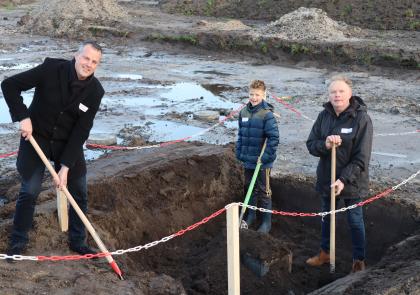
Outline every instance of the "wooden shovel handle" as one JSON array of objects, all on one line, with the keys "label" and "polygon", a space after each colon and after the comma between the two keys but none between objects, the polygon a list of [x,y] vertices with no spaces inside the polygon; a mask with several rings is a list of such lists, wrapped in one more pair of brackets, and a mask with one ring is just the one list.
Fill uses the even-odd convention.
[{"label": "wooden shovel handle", "polygon": [[[69,202],[74,209],[97,244],[102,253],[106,253],[110,253],[109,252],[101,240],[89,221],[74,199],[71,195],[67,188],[63,188],[62,190],[67,198]],[[49,171],[54,179],[58,180],[59,176],[58,175],[45,155],[35,140],[32,136],[28,138],[30,142]],[[110,264],[113,262],[113,257],[109,255],[106,258]]]},{"label": "wooden shovel handle", "polygon": [[[330,210],[332,211],[336,210],[336,198],[335,193],[336,189],[335,186],[331,186],[335,183],[336,179],[336,146],[333,142],[331,150],[331,179],[330,202]],[[333,212],[330,217],[330,272],[333,273],[335,272],[335,231],[336,233],[335,213]]]}]

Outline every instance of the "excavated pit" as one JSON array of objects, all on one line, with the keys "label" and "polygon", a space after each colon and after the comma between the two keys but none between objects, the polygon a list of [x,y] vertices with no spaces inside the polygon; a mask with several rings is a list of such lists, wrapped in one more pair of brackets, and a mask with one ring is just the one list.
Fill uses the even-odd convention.
[{"label": "excavated pit", "polygon": [[[241,170],[238,166],[231,151],[227,149],[218,155],[190,156],[185,159],[178,159],[152,170],[145,168],[139,171],[130,167],[118,175],[107,179],[104,185],[95,186],[94,194],[98,199],[94,203],[102,203],[94,209],[102,210],[111,210],[113,224],[121,227],[110,226],[106,229],[121,240],[115,244],[115,248],[125,248],[159,239],[191,224],[214,212],[233,201],[242,201],[242,181]],[[345,214],[337,214],[337,252],[336,275],[330,275],[328,265],[319,270],[307,267],[304,261],[318,250],[320,234],[320,218],[306,217],[287,217],[277,216],[273,218],[273,228],[270,237],[251,231],[241,234],[241,254],[248,253],[269,265],[269,272],[261,278],[242,265],[241,274],[241,283],[243,294],[282,294],[292,290],[296,294],[307,293],[349,273],[351,268],[351,245]],[[136,254],[130,255],[129,268],[133,269],[167,274],[181,281],[188,294],[223,294],[227,292],[225,215],[223,214],[198,228],[167,243]],[[391,199],[383,199],[365,207],[365,221],[368,240],[367,249],[367,265],[372,266],[380,260],[388,247],[410,236],[418,227],[415,208]],[[319,212],[319,200],[313,188],[313,179],[302,179],[291,177],[273,178],[273,207],[284,211]],[[290,274],[288,263],[288,250],[292,253],[293,261]]]},{"label": "excavated pit", "polygon": [[[89,169],[89,217],[101,237],[109,249],[126,249],[158,240],[192,224],[215,212],[231,202],[242,201],[242,171],[234,157],[233,146],[224,147],[193,143],[167,146],[158,150],[146,150],[127,152],[115,152],[92,164]],[[241,266],[241,294],[307,294],[349,273],[351,266],[351,254],[349,234],[344,214],[337,214],[337,250],[336,274],[330,275],[328,266],[317,269],[305,266],[305,260],[318,250],[320,235],[320,218],[273,216],[273,229],[269,236],[251,230],[241,231],[241,254],[263,263],[265,270],[259,273],[250,268],[250,263]],[[224,213],[197,228],[171,240],[148,249],[115,257],[123,269],[131,291],[113,285],[99,294],[116,294],[118,289],[130,294],[186,294],[217,294],[227,294],[226,222]],[[418,228],[418,209],[393,198],[384,198],[365,207],[365,218],[368,242],[367,248],[368,266],[374,269],[389,247],[413,235]],[[318,212],[319,200],[313,189],[314,179],[295,176],[273,178],[272,184],[274,208],[282,211]],[[35,219],[35,229],[32,233],[28,253],[61,253],[65,248],[66,235],[58,233],[53,193],[47,192],[42,195]],[[106,265],[97,262],[89,265],[85,284],[102,284]],[[0,287],[8,286],[8,280],[15,280],[16,270],[7,275],[9,268],[0,267],[5,274]],[[54,292],[59,284],[37,282],[40,290]],[[68,283],[75,293],[87,290],[77,286],[74,279],[74,284]],[[1,243],[5,245],[5,232],[8,227],[3,224]],[[60,265],[49,265],[50,271],[57,273]],[[80,263],[67,262],[70,268],[80,267]],[[99,291],[92,286],[91,292]]]}]

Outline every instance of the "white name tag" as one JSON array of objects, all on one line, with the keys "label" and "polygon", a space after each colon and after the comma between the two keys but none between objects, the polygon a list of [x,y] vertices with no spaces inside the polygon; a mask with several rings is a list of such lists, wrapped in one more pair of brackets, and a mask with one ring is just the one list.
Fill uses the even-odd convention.
[{"label": "white name tag", "polygon": [[242,122],[247,122],[248,120],[248,118],[246,117],[244,118],[242,118]]},{"label": "white name tag", "polygon": [[341,131],[341,133],[347,134],[352,132],[352,128],[342,128]]},{"label": "white name tag", "polygon": [[79,105],[79,109],[84,112],[86,112],[89,108],[81,103]]}]

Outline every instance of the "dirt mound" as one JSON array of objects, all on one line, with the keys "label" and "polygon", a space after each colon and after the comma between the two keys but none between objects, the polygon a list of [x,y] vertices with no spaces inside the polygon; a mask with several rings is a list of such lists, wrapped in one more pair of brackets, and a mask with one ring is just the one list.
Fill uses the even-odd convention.
[{"label": "dirt mound", "polygon": [[[391,295],[406,294],[420,294],[420,251],[418,251],[420,244],[420,235],[416,234],[389,248],[382,260],[378,264],[371,268],[369,268],[364,272],[342,278],[320,289],[309,294],[314,295],[339,295],[346,294],[350,295],[365,294],[387,294]],[[398,271],[398,276],[395,275]]]},{"label": "dirt mound", "polygon": [[126,21],[128,17],[127,13],[116,1],[110,0],[76,0],[72,1],[62,0],[54,1],[42,0],[36,8],[30,14],[23,16],[19,24],[22,24],[24,30],[33,33],[60,37],[64,36],[71,37],[83,37],[89,32],[93,35],[99,30],[103,30],[107,27],[115,29],[122,21]]},{"label": "dirt mound", "polygon": [[349,27],[343,23],[339,23],[328,17],[327,13],[321,9],[300,7],[300,8],[283,16],[279,19],[269,24],[260,30],[258,31],[263,34],[275,35],[279,37],[286,38],[292,40],[320,40],[336,42],[337,41],[346,40],[351,34]]}]

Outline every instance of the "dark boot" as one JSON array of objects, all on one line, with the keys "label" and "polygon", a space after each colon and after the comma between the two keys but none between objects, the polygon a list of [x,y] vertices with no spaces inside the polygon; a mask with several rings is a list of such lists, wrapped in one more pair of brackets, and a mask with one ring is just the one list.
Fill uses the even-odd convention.
[{"label": "dark boot", "polygon": [[[10,244],[6,252],[7,255],[10,256],[17,255],[21,255],[24,251],[26,247],[26,244],[22,243],[20,244]],[[16,261],[11,258],[7,258],[6,261],[6,262],[10,263],[14,263]]]},{"label": "dark boot", "polygon": [[[271,213],[267,213],[266,212],[262,213],[262,222],[257,231],[261,233],[269,233],[269,232],[271,229]],[[270,210],[272,209],[272,202],[271,198],[267,198],[265,197],[261,199],[261,204],[262,208]]]},{"label": "dark boot", "polygon": [[253,257],[247,253],[245,255],[241,255],[241,262],[250,270],[256,275],[261,278],[267,274],[269,270],[269,265],[265,262],[259,259]]},{"label": "dark boot", "polygon": [[70,242],[69,246],[70,250],[76,252],[81,255],[92,254],[96,254],[98,253],[85,244],[84,243],[80,244],[71,244]]},{"label": "dark boot", "polygon": [[[252,225],[251,224],[255,222],[256,218],[256,210],[251,209],[247,208],[247,211],[246,216],[244,219],[244,220],[248,227]],[[248,204],[252,206],[255,206],[256,204],[255,197],[253,196],[252,195]]]}]

